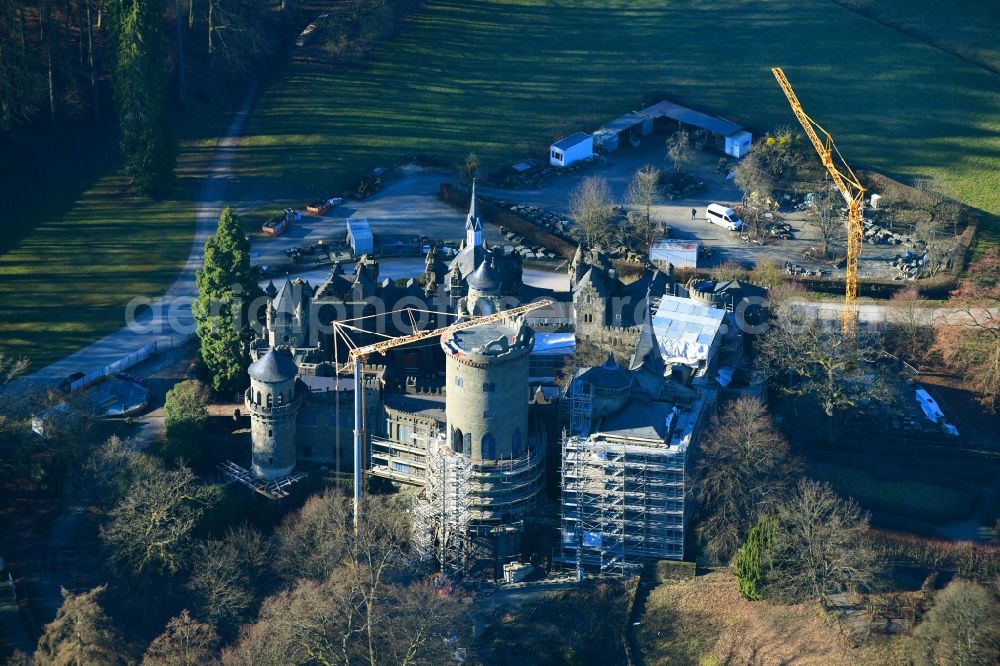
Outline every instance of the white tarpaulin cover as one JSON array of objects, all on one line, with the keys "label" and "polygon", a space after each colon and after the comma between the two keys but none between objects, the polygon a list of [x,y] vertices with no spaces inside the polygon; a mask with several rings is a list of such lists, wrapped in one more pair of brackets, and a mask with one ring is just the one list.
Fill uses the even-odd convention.
[{"label": "white tarpaulin cover", "polygon": [[666,363],[679,363],[696,367],[700,361],[707,361],[712,347],[719,333],[725,314],[723,310],[701,305],[691,299],[664,295],[652,320],[654,334],[661,349]]},{"label": "white tarpaulin cover", "polygon": [[575,333],[539,333],[535,332],[535,343],[531,354],[543,354],[570,355],[574,353],[575,347]]},{"label": "white tarpaulin cover", "polygon": [[932,396],[923,388],[919,388],[915,390],[916,398],[920,405],[922,410],[927,418],[934,423],[938,423],[938,420],[943,417],[943,413]]}]

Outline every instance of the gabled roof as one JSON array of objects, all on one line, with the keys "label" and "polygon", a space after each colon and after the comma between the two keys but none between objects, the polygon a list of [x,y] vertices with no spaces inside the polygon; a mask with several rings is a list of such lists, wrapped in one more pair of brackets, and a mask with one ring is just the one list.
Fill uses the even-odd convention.
[{"label": "gabled roof", "polygon": [[650,310],[650,305],[647,298],[642,329],[637,345],[630,364],[630,369],[637,370],[643,367],[656,374],[662,376],[665,369],[665,364],[662,353],[654,332]]},{"label": "gabled roof", "polygon": [[592,266],[587,269],[587,270],[574,287],[572,291],[576,292],[589,285],[595,289],[599,295],[604,296],[608,295],[608,288],[603,271]]},{"label": "gabled roof", "polygon": [[297,307],[304,305],[306,293],[310,286],[298,279],[294,284],[287,278],[285,282],[278,291],[272,302],[273,307],[276,313],[294,314]]}]

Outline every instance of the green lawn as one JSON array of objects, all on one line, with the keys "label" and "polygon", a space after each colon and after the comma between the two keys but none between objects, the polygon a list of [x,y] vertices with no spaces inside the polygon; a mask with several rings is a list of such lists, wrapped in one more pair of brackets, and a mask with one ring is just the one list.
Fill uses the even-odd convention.
[{"label": "green lawn", "polygon": [[[762,129],[795,121],[768,68],[783,65],[808,112],[832,131],[849,162],[902,177],[939,176],[965,203],[987,212],[986,243],[1000,239],[1000,77],[836,4],[814,0],[664,2],[660,0],[469,0],[465,2],[431,0],[364,66],[334,66],[296,60],[263,92],[239,160],[238,196],[245,201],[296,200],[344,187],[366,168],[422,155],[455,163],[473,149],[495,166],[525,156],[542,157],[551,139],[578,129],[590,129],[640,105],[643,98],[664,97]],[[124,304],[135,294],[157,295],[168,287],[188,252],[199,172],[206,167],[220,123],[189,123],[181,150],[182,172],[177,193],[161,203],[130,198],[112,151],[83,149],[49,150],[55,164],[38,178],[8,155],[0,155],[0,192],[6,206],[0,226],[0,351],[27,354],[38,368],[120,326]],[[996,14],[982,3],[950,4],[945,21],[930,0],[919,0],[918,7],[937,40],[952,34],[988,62],[999,58],[993,35],[982,30]],[[878,4],[904,15],[908,2],[893,0]]]},{"label": "green lawn", "polygon": [[0,352],[28,356],[34,370],[77,350],[124,325],[124,306],[134,295],[159,296],[171,285],[189,254],[194,224],[194,203],[200,184],[198,177],[207,167],[221,122],[201,120],[179,126],[178,182],[174,192],[162,202],[133,198],[112,139],[77,137],[66,147],[39,144],[33,164],[20,170],[10,154],[0,161],[5,177],[0,180],[0,195],[7,204],[0,243],[0,343]]},{"label": "green lawn", "polygon": [[898,472],[899,477],[892,480],[882,479],[862,469],[829,463],[813,462],[808,467],[809,475],[816,479],[828,482],[843,496],[854,498],[864,509],[892,513],[932,522],[964,519],[972,507],[969,493],[952,487],[905,479],[905,471]]},{"label": "green lawn", "polygon": [[858,11],[879,21],[895,27],[909,35],[923,39],[949,52],[981,65],[995,72],[1000,72],[1000,51],[997,47],[996,28],[1000,23],[1000,3],[977,0],[960,0],[948,4],[946,12],[939,0],[908,0],[904,2],[887,2],[883,0],[834,0],[840,4]]},{"label": "green lawn", "polygon": [[[250,121],[246,146],[239,162],[242,196],[252,200],[266,194],[293,200],[345,185],[365,168],[423,154],[455,163],[472,149],[496,164],[530,155],[542,157],[549,141],[572,130],[589,129],[636,107],[652,93],[762,129],[796,122],[768,68],[783,66],[808,112],[830,130],[852,165],[872,167],[900,177],[938,176],[969,205],[1000,215],[1000,77],[835,4],[815,1],[753,3],[736,0],[689,2],[636,1],[434,0],[365,66],[334,66],[313,62],[295,62],[267,90]],[[983,18],[971,7],[964,15],[971,21]]]}]

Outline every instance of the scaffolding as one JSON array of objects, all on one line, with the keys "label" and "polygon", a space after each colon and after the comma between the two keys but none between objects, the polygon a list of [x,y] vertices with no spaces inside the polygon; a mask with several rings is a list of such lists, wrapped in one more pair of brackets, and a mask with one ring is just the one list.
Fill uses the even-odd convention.
[{"label": "scaffolding", "polygon": [[469,529],[472,515],[469,491],[471,484],[471,465],[468,457],[451,452],[444,439],[431,442],[428,452],[426,486],[423,498],[415,507],[414,536],[415,546],[423,559],[436,559],[444,573],[465,573],[470,563],[471,548]]},{"label": "scaffolding", "polygon": [[593,384],[576,378],[573,382],[570,398],[569,434],[573,436],[586,436],[589,432],[591,425],[593,394]]},{"label": "scaffolding", "polygon": [[231,461],[227,461],[217,464],[217,469],[233,481],[240,483],[266,497],[275,500],[280,500],[289,496],[288,488],[292,485],[301,481],[308,475],[304,471],[274,480],[269,480],[260,478]]},{"label": "scaffolding", "polygon": [[684,483],[687,446],[670,446],[660,441],[602,435],[586,438],[570,436],[565,439],[563,447],[562,488],[562,562],[578,565],[596,567],[603,573],[625,573],[639,567],[645,559],[682,559],[685,518]]}]

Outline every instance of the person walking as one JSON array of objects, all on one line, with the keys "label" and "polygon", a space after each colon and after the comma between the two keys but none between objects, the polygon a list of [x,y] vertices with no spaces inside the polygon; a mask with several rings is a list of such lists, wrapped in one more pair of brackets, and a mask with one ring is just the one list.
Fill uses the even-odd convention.
[{"label": "person walking", "polygon": [[691,220],[693,221],[696,219],[697,211],[695,208],[692,208],[691,211]]}]

